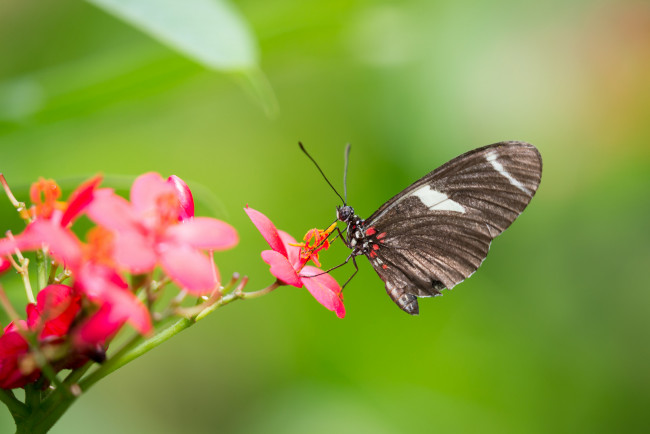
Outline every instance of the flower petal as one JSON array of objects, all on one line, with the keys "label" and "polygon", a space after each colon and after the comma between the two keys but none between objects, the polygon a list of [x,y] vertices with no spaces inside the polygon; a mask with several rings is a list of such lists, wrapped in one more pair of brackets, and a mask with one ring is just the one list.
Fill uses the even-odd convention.
[{"label": "flower petal", "polygon": [[21,387],[36,380],[40,375],[40,370],[36,369],[27,374],[22,372],[19,365],[19,360],[21,356],[27,353],[29,347],[27,342],[17,331],[7,332],[0,337],[0,388],[5,389],[11,389]]},{"label": "flower petal", "polygon": [[72,339],[76,348],[84,349],[93,348],[97,346],[104,346],[119,330],[126,321],[125,317],[114,315],[110,306],[106,304],[77,327],[72,334]]},{"label": "flower petal", "polygon": [[272,267],[270,269],[271,274],[280,280],[285,283],[299,288],[302,287],[302,283],[292,264],[288,260],[285,256],[278,252],[271,250],[264,250],[261,254],[263,260]]},{"label": "flower petal", "polygon": [[86,264],[79,272],[77,281],[81,288],[93,302],[99,304],[101,309],[106,309],[110,316],[106,320],[111,324],[103,334],[107,338],[113,334],[111,327],[128,321],[140,334],[146,334],[152,329],[151,320],[146,306],[133,294],[127,289],[128,287],[122,279],[113,269],[99,265]]},{"label": "flower petal", "polygon": [[139,232],[135,231],[124,231],[116,233],[113,246],[113,257],[116,263],[133,273],[141,273],[150,271],[156,266],[158,258],[151,241]]},{"label": "flower petal", "polygon": [[102,180],[102,176],[98,175],[81,184],[70,196],[68,200],[68,204],[62,217],[61,218],[60,223],[62,226],[66,226],[80,214],[90,204],[93,199],[94,191]]},{"label": "flower petal", "polygon": [[161,266],[170,277],[178,284],[189,292],[195,295],[201,295],[209,293],[216,288],[218,284],[212,271],[213,263],[208,257],[198,250],[188,245],[168,243],[159,245],[159,251]]},{"label": "flower petal", "polygon": [[110,189],[100,189],[95,192],[93,201],[89,204],[87,211],[88,217],[96,223],[114,231],[135,230],[140,228],[137,216],[133,211],[130,203],[125,199],[117,195]]},{"label": "flower petal", "polygon": [[56,284],[52,284],[44,288],[38,293],[36,305],[30,303],[27,307],[28,326],[33,330],[41,326],[41,322],[44,321],[39,338],[42,339],[52,336],[61,337],[67,334],[70,326],[81,308],[81,301],[79,296],[73,288],[66,285]]},{"label": "flower petal", "polygon": [[114,287],[111,291],[106,293],[105,298],[108,303],[110,303],[112,317],[121,321],[125,320],[137,331],[141,334],[146,335],[152,330],[152,326],[150,316],[146,307],[136,296],[127,290]]},{"label": "flower petal", "polygon": [[146,212],[157,207],[157,201],[160,196],[164,194],[170,193],[175,195],[174,187],[163,179],[161,175],[155,172],[151,172],[138,176],[135,180],[130,191],[130,200],[134,209],[138,213]]},{"label": "flower petal", "polygon": [[92,348],[98,345],[104,346],[120,329],[127,322],[132,326],[141,334],[146,335],[151,332],[152,327],[148,313],[145,306],[134,295],[127,291],[123,290],[119,290],[112,293],[111,300],[102,305],[98,311],[80,325],[73,333],[73,340],[76,346],[82,348]]},{"label": "flower petal", "polygon": [[279,235],[285,247],[289,261],[295,269],[298,269],[300,265],[300,247],[290,245],[298,243],[291,235],[284,231],[278,230]]},{"label": "flower petal", "polygon": [[187,220],[182,223],[168,227],[165,233],[166,238],[176,243],[184,244],[188,244],[195,248],[215,250],[224,250],[234,247],[238,242],[238,236],[236,230],[230,225],[217,219],[205,217],[197,217],[191,220]]},{"label": "flower petal", "polygon": [[[44,245],[48,246],[51,255],[60,263],[64,264],[69,268],[76,268],[81,261],[82,257],[82,252],[81,243],[71,231],[49,220],[40,219],[31,223],[26,227],[24,232],[15,237],[15,246],[21,250],[30,250],[39,249]],[[0,254],[13,253],[4,251],[6,247],[11,247],[11,243],[0,243]]]},{"label": "flower petal", "polygon": [[6,258],[2,256],[0,256],[0,275],[2,274],[10,268],[11,268],[11,262]]},{"label": "flower petal", "polygon": [[286,259],[287,255],[285,247],[276,228],[270,220],[270,219],[260,212],[247,206],[244,210],[258,230],[270,246],[272,250],[282,254]]},{"label": "flower petal", "polygon": [[[335,312],[339,318],[345,317],[345,308],[340,297],[341,290],[340,286],[333,277],[326,273],[322,274],[322,270],[309,266],[305,266],[301,272],[302,276],[301,279],[305,287],[318,302],[328,309]],[[316,276],[317,277],[303,277],[306,276]]]},{"label": "flower petal", "polygon": [[179,177],[175,175],[171,175],[167,180],[167,183],[173,186],[176,194],[179,200],[180,206],[179,220],[184,221],[194,217],[194,203],[191,191],[185,182]]}]

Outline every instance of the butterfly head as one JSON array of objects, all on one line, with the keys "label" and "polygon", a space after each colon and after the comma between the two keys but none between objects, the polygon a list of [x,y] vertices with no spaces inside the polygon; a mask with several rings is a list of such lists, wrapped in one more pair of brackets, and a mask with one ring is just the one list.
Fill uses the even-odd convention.
[{"label": "butterfly head", "polygon": [[350,206],[346,205],[341,207],[337,207],[337,219],[345,223],[349,223],[354,216],[354,209]]}]

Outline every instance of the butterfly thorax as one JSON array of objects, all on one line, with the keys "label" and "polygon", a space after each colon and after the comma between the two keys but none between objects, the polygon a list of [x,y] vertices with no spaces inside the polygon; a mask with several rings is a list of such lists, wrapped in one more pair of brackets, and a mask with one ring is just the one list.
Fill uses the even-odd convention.
[{"label": "butterfly thorax", "polygon": [[347,229],[346,233],[347,237],[346,244],[348,248],[352,249],[352,255],[357,256],[369,253],[371,247],[367,236],[365,232],[364,224],[364,220],[355,214],[353,208],[347,205],[342,207],[337,208],[337,219],[347,224]]}]

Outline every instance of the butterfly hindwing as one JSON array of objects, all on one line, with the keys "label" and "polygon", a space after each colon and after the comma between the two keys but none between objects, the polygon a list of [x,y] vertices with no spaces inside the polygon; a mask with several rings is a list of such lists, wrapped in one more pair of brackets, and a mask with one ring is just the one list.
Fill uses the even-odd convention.
[{"label": "butterfly hindwing", "polygon": [[501,142],[468,152],[448,162],[422,178],[388,201],[364,222],[366,236],[373,248],[367,255],[373,266],[386,285],[386,290],[394,301],[408,313],[416,314],[418,310],[416,297],[437,296],[444,287],[450,289],[471,275],[479,267],[486,256],[492,239],[505,230],[527,206],[537,190],[541,177],[542,162],[540,154],[534,146],[524,142]]}]

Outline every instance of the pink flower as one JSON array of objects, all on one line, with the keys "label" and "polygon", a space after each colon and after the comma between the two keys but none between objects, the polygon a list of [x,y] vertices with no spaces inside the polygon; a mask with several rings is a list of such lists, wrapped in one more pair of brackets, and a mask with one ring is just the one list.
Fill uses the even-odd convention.
[{"label": "pink flower", "polygon": [[149,313],[145,305],[133,294],[129,290],[128,284],[112,268],[102,265],[89,262],[77,271],[76,284],[90,300],[99,305],[99,310],[77,327],[74,332],[73,341],[78,348],[91,348],[105,345],[120,329],[125,323],[129,323],[135,330],[144,335],[149,334],[153,329]]},{"label": "pink flower", "polygon": [[234,247],[238,242],[237,233],[232,226],[213,218],[199,217],[179,221],[183,207],[178,204],[186,199],[180,200],[176,188],[170,183],[165,182],[158,173],[148,173],[137,177],[132,187],[129,202],[107,189],[97,191],[87,213],[92,220],[114,232],[114,258],[117,264],[133,273],[143,273],[151,271],[158,264],[179,285],[190,292],[199,295],[212,291],[218,284],[213,273],[213,263],[200,249],[222,250]]},{"label": "pink flower", "polygon": [[245,211],[256,227],[273,250],[266,250],[261,253],[262,259],[271,266],[270,271],[280,282],[300,288],[304,286],[318,302],[328,309],[335,312],[339,318],[344,318],[345,310],[342,300],[341,288],[334,278],[315,267],[305,265],[307,261],[312,255],[301,255],[301,249],[296,245],[296,240],[289,234],[276,228],[270,220],[263,214],[246,206]]},{"label": "pink flower", "polygon": [[[80,297],[73,288],[65,285],[49,285],[39,292],[36,304],[27,305],[27,321],[20,321],[19,326],[24,330],[30,332],[38,332],[38,343],[51,345],[62,344],[81,307]],[[18,331],[18,326],[12,322],[5,328],[4,333],[0,338],[0,388],[7,389],[21,387],[38,379],[40,375],[40,371],[31,357],[28,343]],[[68,353],[55,360],[57,367],[67,367],[70,361],[78,359],[80,355]],[[50,352],[54,354],[61,354],[56,352]]]},{"label": "pink flower", "polygon": [[[95,318],[92,327],[94,327],[93,338],[88,340],[89,344],[102,344],[118,330],[127,321],[141,334],[148,334],[152,328],[150,316],[144,304],[128,290],[128,286],[118,274],[108,266],[100,264],[99,252],[103,250],[101,246],[86,246],[68,229],[51,220],[39,219],[29,224],[23,233],[16,236],[13,240],[7,239],[0,240],[0,255],[13,253],[15,247],[23,251],[38,249],[45,245],[56,260],[70,269],[75,280],[75,286],[83,292],[91,302],[98,305],[102,314],[110,319],[110,326],[106,321],[102,322],[100,318]],[[84,248],[96,256],[90,257],[84,254]],[[102,331],[97,332],[98,326]],[[43,290],[37,297],[41,297]],[[78,343],[84,341],[83,337]]]},{"label": "pink flower", "polygon": [[81,184],[70,196],[67,202],[55,202],[60,195],[59,187],[54,181],[41,179],[32,185],[30,192],[31,198],[35,204],[33,213],[35,220],[27,226],[22,234],[18,235],[12,240],[8,238],[0,240],[0,255],[12,254],[16,250],[32,250],[47,247],[51,255],[60,263],[69,268],[75,268],[81,263],[81,243],[71,230],[67,228],[87,207],[93,201],[95,189],[101,181],[101,176],[96,176]]}]

